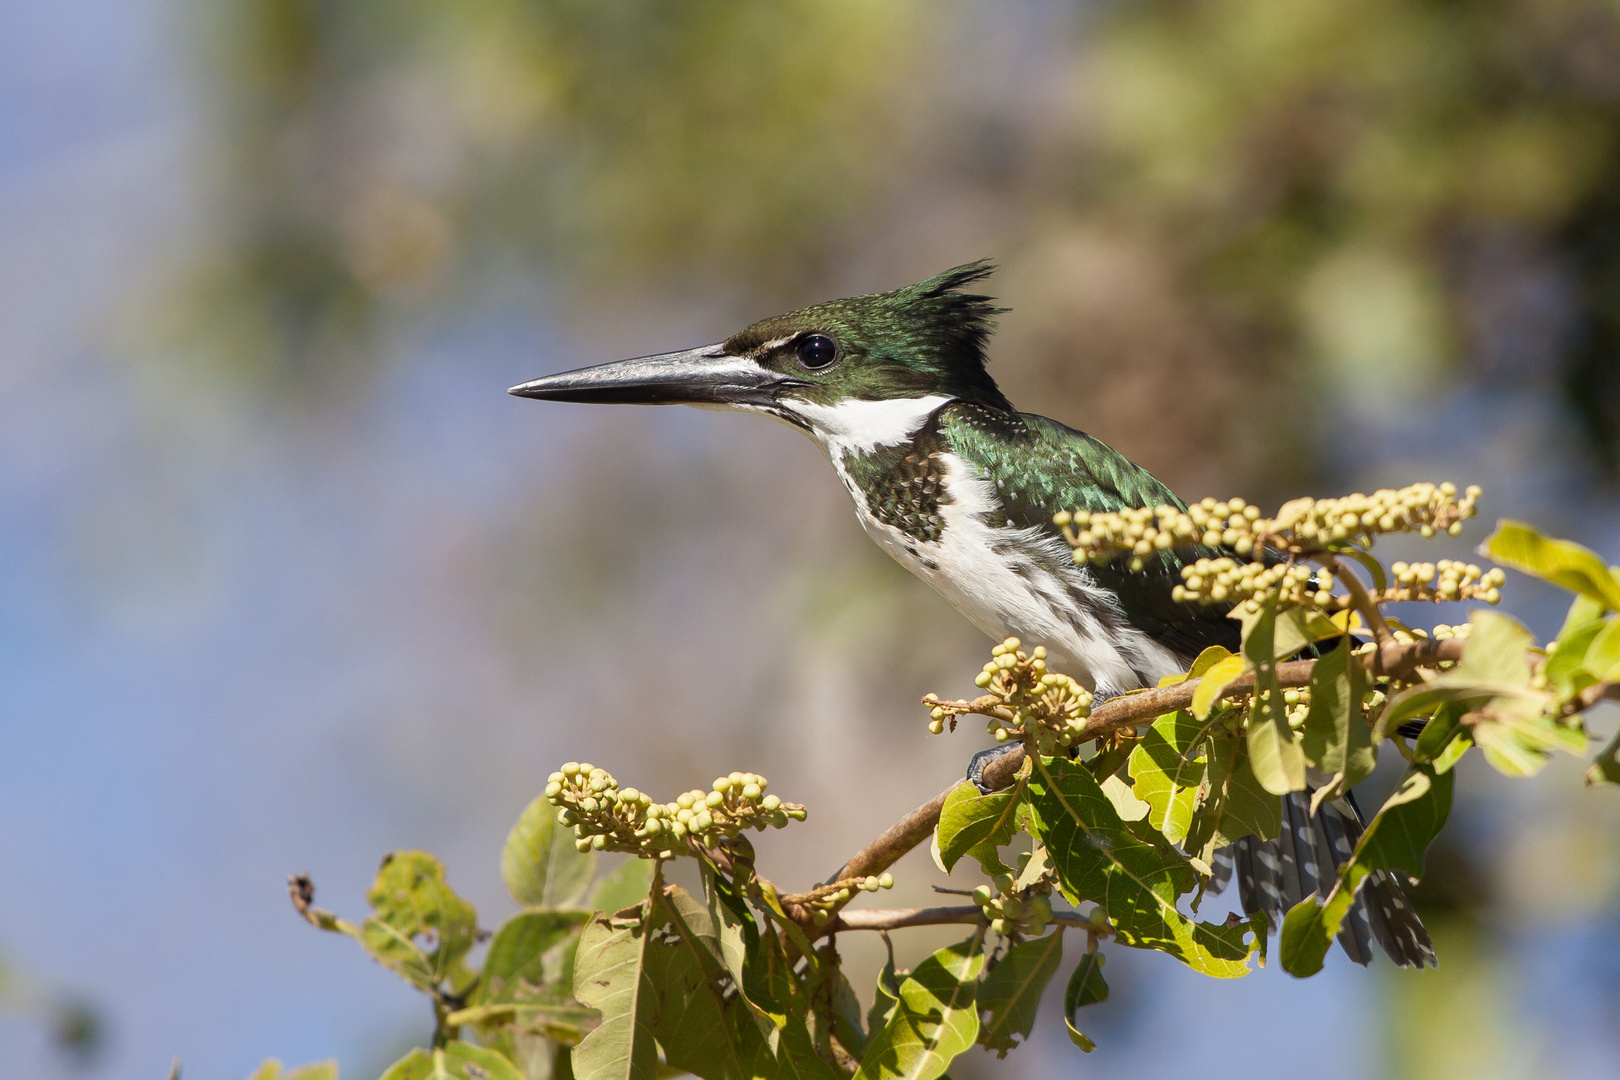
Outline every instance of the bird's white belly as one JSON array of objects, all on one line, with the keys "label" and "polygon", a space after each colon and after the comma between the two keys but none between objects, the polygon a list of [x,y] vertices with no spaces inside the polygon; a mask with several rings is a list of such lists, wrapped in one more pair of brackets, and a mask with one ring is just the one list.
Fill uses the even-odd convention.
[{"label": "bird's white belly", "polygon": [[[1164,675],[1184,670],[1176,655],[1118,617],[1117,601],[1076,565],[1062,541],[1038,530],[994,526],[989,519],[999,508],[992,486],[973,475],[969,465],[954,455],[945,455],[945,489],[951,498],[938,509],[944,525],[938,541],[922,541],[872,517],[860,490],[839,470],[856,503],[859,518],[869,535],[902,565],[927,582],[979,629],[997,640],[1016,635],[1028,645],[1045,644],[1054,667],[1110,694],[1153,684]],[[1102,608],[1111,605],[1115,618],[1105,619]]]}]

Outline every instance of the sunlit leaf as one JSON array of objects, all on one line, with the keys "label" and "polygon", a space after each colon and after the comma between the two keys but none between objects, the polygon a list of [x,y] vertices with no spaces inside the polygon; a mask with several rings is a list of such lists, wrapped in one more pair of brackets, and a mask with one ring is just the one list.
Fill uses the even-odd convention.
[{"label": "sunlit leaf", "polygon": [[1466,704],[1459,702],[1447,702],[1438,707],[1417,738],[1413,749],[1416,759],[1422,761],[1433,761],[1445,751],[1455,737],[1464,731],[1460,719],[1466,712]]},{"label": "sunlit leaf", "polygon": [[1470,734],[1490,764],[1506,776],[1527,777],[1540,771],[1553,751],[1560,750],[1573,754],[1584,754],[1588,747],[1588,738],[1584,730],[1544,714],[1541,703],[1511,698],[1496,698],[1476,709],[1471,716],[1473,723]]},{"label": "sunlit leaf", "polygon": [[1108,1000],[1109,988],[1102,974],[1105,958],[1101,953],[1093,950],[1082,956],[1067,984],[1064,1002],[1066,1027],[1071,1041],[1087,1053],[1095,1048],[1095,1043],[1078,1029],[1075,1023],[1076,1012],[1082,1007]]},{"label": "sunlit leaf", "polygon": [[1239,655],[1231,655],[1213,665],[1202,677],[1194,692],[1191,707],[1195,718],[1202,721],[1207,719],[1222,690],[1245,671],[1245,659]]},{"label": "sunlit leaf", "polygon": [[1340,869],[1338,879],[1325,900],[1313,895],[1304,899],[1286,914],[1279,941],[1280,962],[1285,970],[1300,978],[1320,971],[1327,951],[1354,901],[1355,893],[1368,874],[1378,870],[1396,871],[1416,880],[1424,873],[1424,853],[1445,822],[1451,805],[1454,772],[1435,774],[1429,766],[1414,765],[1367,826],[1350,859]]},{"label": "sunlit leaf", "polygon": [[1176,910],[1177,899],[1196,885],[1197,875],[1185,857],[1146,824],[1121,821],[1112,803],[1084,766],[1062,759],[1041,758],[1028,787],[1039,839],[1046,845],[1065,897],[1075,905],[1086,899],[1102,905],[1122,944],[1168,952],[1197,970],[1220,977],[1237,977],[1247,973],[1246,923],[1228,927],[1193,922]]},{"label": "sunlit leaf", "polygon": [[978,989],[978,1010],[987,1015],[978,1039],[985,1047],[1003,1057],[1028,1037],[1033,1027],[1041,994],[1061,962],[1063,931],[1059,931],[1042,937],[1024,941],[1012,946],[983,978]]},{"label": "sunlit leaf", "polygon": [[1009,789],[984,795],[970,781],[963,781],[951,790],[941,811],[937,832],[941,863],[947,871],[952,870],[961,857],[979,848],[987,846],[992,849],[1009,842],[1013,834],[1016,807],[1023,790],[1022,781]]},{"label": "sunlit leaf", "polygon": [[1172,843],[1179,844],[1186,838],[1197,803],[1198,791],[1205,774],[1204,753],[1195,747],[1202,728],[1188,711],[1178,711],[1157,719],[1139,738],[1127,763],[1135,796],[1149,804],[1148,821]]},{"label": "sunlit leaf", "polygon": [[644,958],[644,994],[650,995],[653,1032],[669,1065],[719,1080],[748,1080],[753,1077],[795,1077],[836,1080],[837,1072],[814,1052],[814,1044],[802,1017],[790,1014],[779,1032],[750,1008],[724,957],[726,942],[708,907],[680,887],[670,888],[655,898]]},{"label": "sunlit leaf", "polygon": [[1281,801],[1262,787],[1249,768],[1247,742],[1241,737],[1211,738],[1206,745],[1207,786],[1192,819],[1184,847],[1207,863],[1211,862],[1215,851],[1247,835],[1254,835],[1263,840],[1274,838],[1281,828]]},{"label": "sunlit leaf", "polygon": [[872,1035],[855,1076],[857,1080],[933,1080],[943,1075],[952,1060],[975,1043],[980,1027],[975,995],[983,965],[983,930],[966,941],[936,951],[903,980],[898,990],[898,1002],[886,1026]]},{"label": "sunlit leaf", "polygon": [[385,857],[367,897],[374,911],[359,927],[359,939],[374,958],[419,987],[429,988],[458,972],[459,962],[473,945],[476,937],[476,914],[473,907],[454,893],[445,882],[441,861],[423,852],[403,851]]},{"label": "sunlit leaf", "polygon": [[1376,764],[1377,751],[1371,740],[1371,731],[1364,718],[1361,703],[1367,691],[1366,675],[1351,655],[1351,639],[1346,635],[1336,648],[1318,660],[1311,673],[1309,709],[1303,727],[1303,749],[1308,762],[1331,777],[1328,784],[1319,787],[1312,797],[1312,814],[1323,800],[1343,794],[1371,774]]},{"label": "sunlit leaf", "polygon": [[516,1080],[525,1080],[518,1069],[505,1057],[496,1050],[453,1039],[442,1048],[414,1050],[389,1067],[379,1080]]},{"label": "sunlit leaf", "polygon": [[1587,548],[1569,541],[1549,538],[1528,524],[1504,519],[1499,524],[1497,530],[1483,545],[1483,550],[1494,560],[1587,597],[1611,611],[1620,610],[1620,582],[1601,558]]},{"label": "sunlit leaf", "polygon": [[1465,703],[1471,708],[1497,697],[1519,698],[1539,704],[1550,700],[1550,694],[1532,687],[1532,675],[1527,654],[1534,642],[1530,632],[1513,619],[1493,611],[1475,610],[1470,615],[1470,631],[1460,660],[1452,669],[1394,695],[1381,711],[1374,726],[1372,738],[1376,745],[1408,720],[1430,713],[1448,702]]},{"label": "sunlit leaf", "polygon": [[648,918],[645,909],[639,919],[614,920],[599,912],[584,929],[575,958],[574,998],[602,1014],[600,1024],[573,1051],[572,1064],[576,1080],[652,1080],[657,1062],[657,1048],[653,1030],[653,996],[645,991],[643,968],[648,939]]},{"label": "sunlit leaf", "polygon": [[1276,651],[1274,638],[1275,600],[1269,598],[1258,615],[1246,621],[1242,647],[1244,658],[1255,672],[1255,690],[1251,701],[1247,729],[1250,768],[1265,790],[1279,796],[1304,789],[1306,785],[1304,750],[1289,724],[1275,670]]},{"label": "sunlit leaf", "polygon": [[262,1063],[254,1072],[249,1075],[248,1080],[338,1080],[338,1066],[336,1061],[326,1061],[290,1068],[285,1067],[279,1060],[269,1059]]},{"label": "sunlit leaf", "polygon": [[510,831],[501,858],[502,877],[513,898],[521,905],[558,907],[575,903],[584,895],[594,872],[596,856],[594,852],[582,853],[576,849],[571,831],[558,825],[556,808],[542,795],[529,804]]}]

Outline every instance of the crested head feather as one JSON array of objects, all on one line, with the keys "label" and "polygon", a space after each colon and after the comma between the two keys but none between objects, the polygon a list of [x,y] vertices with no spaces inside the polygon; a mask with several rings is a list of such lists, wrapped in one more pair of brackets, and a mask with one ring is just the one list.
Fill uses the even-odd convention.
[{"label": "crested head feather", "polygon": [[757,322],[724,342],[732,355],[753,355],[768,363],[765,354],[778,351],[799,336],[814,332],[834,337],[844,360],[821,385],[805,388],[803,397],[812,400],[846,397],[871,399],[942,394],[1010,411],[1011,406],[986,370],[986,347],[995,315],[1005,310],[994,305],[991,297],[960,290],[991,275],[995,264],[984,258],[946,270],[923,281],[894,290],[831,301]]}]

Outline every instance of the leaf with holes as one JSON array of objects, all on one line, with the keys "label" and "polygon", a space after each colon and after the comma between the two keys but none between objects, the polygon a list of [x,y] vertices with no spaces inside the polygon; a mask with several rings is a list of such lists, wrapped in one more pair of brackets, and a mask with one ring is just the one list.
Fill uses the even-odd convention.
[{"label": "leaf with holes", "polygon": [[444,880],[443,866],[437,858],[422,852],[406,851],[386,855],[367,895],[374,912],[359,927],[358,938],[373,957],[418,987],[426,989],[448,980],[458,987],[471,983],[471,976],[461,961],[476,939],[476,914],[474,908],[451,890]]}]

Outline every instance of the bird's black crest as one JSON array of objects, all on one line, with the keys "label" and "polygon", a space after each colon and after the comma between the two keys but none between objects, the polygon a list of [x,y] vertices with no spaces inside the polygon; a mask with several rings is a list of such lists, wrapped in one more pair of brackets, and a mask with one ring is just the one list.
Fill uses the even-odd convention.
[{"label": "bird's black crest", "polygon": [[988,403],[1003,405],[1004,401],[985,369],[987,358],[986,346],[993,329],[995,316],[1007,310],[995,305],[991,296],[959,291],[991,275],[997,267],[989,259],[980,259],[953,268],[897,291],[907,311],[925,326],[927,335],[933,339],[934,355],[951,369],[948,376],[978,390],[978,394],[963,393],[964,397],[988,396]]}]

